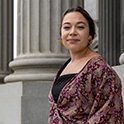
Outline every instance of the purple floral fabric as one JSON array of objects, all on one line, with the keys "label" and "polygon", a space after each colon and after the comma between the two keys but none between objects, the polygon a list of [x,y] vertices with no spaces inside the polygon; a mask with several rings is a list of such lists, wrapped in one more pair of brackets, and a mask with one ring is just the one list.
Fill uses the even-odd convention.
[{"label": "purple floral fabric", "polygon": [[[123,106],[121,92],[121,82],[118,76],[114,70],[107,64],[101,56],[97,56],[90,59],[81,71],[74,76],[65,86],[60,93],[57,104],[55,102],[51,93],[52,87],[51,88],[48,98],[48,100],[51,106],[50,110],[49,121],[48,119],[48,124],[62,124],[62,120],[64,120],[69,124],[122,124],[123,112]],[[54,83],[56,78],[58,74],[57,74],[54,80],[53,85]]]}]

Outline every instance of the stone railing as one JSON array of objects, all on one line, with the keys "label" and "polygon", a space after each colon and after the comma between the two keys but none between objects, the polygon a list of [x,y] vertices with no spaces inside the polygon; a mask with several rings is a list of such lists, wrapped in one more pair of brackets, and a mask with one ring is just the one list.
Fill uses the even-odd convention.
[{"label": "stone railing", "polygon": [[124,101],[124,53],[122,53],[119,59],[120,65],[116,66],[113,66],[113,69],[116,71],[120,78],[122,82],[122,91],[123,103]]}]

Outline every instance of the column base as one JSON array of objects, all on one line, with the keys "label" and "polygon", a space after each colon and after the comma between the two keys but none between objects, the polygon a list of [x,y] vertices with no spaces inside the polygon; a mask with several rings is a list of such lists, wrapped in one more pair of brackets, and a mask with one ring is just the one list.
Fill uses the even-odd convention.
[{"label": "column base", "polygon": [[11,74],[5,77],[4,81],[6,82],[4,83],[8,83],[20,81],[53,81],[54,78],[57,72],[60,68],[65,62],[69,57],[62,56],[58,57],[58,56],[51,58],[47,58],[47,55],[46,57],[36,56],[24,56],[26,57],[22,56],[24,57],[19,57],[13,61],[9,63],[10,69],[11,67],[13,71],[14,69],[14,73]]}]

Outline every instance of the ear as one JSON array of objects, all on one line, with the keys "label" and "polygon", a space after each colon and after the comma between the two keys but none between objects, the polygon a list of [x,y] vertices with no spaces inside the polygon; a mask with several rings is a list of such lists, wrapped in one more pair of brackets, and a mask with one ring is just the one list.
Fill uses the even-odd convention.
[{"label": "ear", "polygon": [[91,41],[92,40],[92,36],[90,35],[88,38],[88,42],[90,40]]},{"label": "ear", "polygon": [[90,35],[88,39],[88,47],[92,42],[92,36]]}]

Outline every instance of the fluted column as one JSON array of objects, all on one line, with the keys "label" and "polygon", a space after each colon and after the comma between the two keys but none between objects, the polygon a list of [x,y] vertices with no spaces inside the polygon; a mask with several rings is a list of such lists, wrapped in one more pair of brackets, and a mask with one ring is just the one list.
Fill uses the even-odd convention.
[{"label": "fluted column", "polygon": [[119,57],[121,53],[121,44],[120,27],[121,27],[120,22],[120,0],[99,0],[99,52],[105,59],[110,65],[115,65],[119,64]]},{"label": "fluted column", "polygon": [[[124,51],[124,0],[121,0],[121,13],[120,11],[121,17],[121,25],[120,23],[121,27],[121,53],[123,53]],[[124,64],[124,63],[123,62],[123,64]]]},{"label": "fluted column", "polygon": [[10,73],[11,73],[11,71],[8,65],[11,60],[12,62],[13,56],[13,0],[0,0],[0,83],[3,83],[3,78]]},{"label": "fluted column", "polygon": [[[6,89],[10,86],[11,91],[17,91],[14,94],[14,101],[10,95],[11,103],[14,102],[9,109],[5,115],[9,113],[13,113],[13,115],[10,114],[8,123],[12,124],[16,115],[19,118],[15,119],[22,124],[46,124],[48,120],[49,111],[48,94],[53,81],[54,77],[58,70],[61,66],[69,57],[68,51],[63,47],[59,41],[60,39],[59,32],[61,17],[62,13],[68,8],[72,6],[76,6],[78,5],[83,6],[83,0],[18,0],[18,10],[17,17],[18,21],[17,26],[17,57],[14,61],[10,62],[10,66],[15,72],[9,75],[10,76],[5,77],[5,81],[8,87]],[[16,104],[17,107],[17,109],[14,109],[14,113],[10,109],[15,107]],[[6,102],[9,98],[4,97]],[[9,106],[11,104],[8,102],[5,103]],[[19,91],[13,87],[16,86],[19,90]],[[4,109],[2,108],[3,111],[6,112]],[[10,94],[13,96],[13,93]],[[17,123],[15,124],[21,124]]]},{"label": "fluted column", "polygon": [[17,58],[13,61],[10,63],[10,67],[14,70],[14,73],[5,78],[5,82],[11,82],[23,80],[53,80],[54,77],[56,72],[69,56],[68,51],[61,45],[59,41],[60,39],[59,33],[61,17],[63,12],[68,8],[72,6],[76,6],[78,5],[83,6],[83,0],[53,0],[54,1],[48,0],[19,0],[18,3],[18,21],[17,26],[18,24],[17,31]]}]

